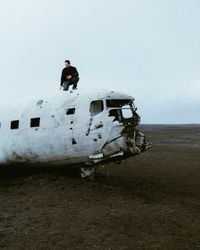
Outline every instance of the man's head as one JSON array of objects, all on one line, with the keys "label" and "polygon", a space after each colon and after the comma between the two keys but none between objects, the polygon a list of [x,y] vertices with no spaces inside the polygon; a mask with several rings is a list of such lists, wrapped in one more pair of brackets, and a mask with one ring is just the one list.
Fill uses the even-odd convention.
[{"label": "man's head", "polygon": [[70,67],[70,61],[69,60],[65,60],[65,65],[66,67]]}]

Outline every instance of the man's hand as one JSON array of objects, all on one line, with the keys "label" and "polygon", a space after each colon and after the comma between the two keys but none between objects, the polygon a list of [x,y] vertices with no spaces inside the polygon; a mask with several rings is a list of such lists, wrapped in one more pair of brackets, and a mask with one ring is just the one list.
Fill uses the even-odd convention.
[{"label": "man's hand", "polygon": [[69,75],[67,76],[67,80],[70,80],[72,77],[73,76]]}]

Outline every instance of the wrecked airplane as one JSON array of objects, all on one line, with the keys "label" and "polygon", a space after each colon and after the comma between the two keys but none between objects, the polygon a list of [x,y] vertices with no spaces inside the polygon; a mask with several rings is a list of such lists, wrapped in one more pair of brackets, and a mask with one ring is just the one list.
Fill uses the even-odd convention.
[{"label": "wrecked airplane", "polygon": [[114,162],[119,163],[124,159],[131,157],[144,151],[151,145],[137,128],[140,118],[136,111],[134,100],[131,96],[125,94],[112,91],[103,90],[85,91],[74,90],[76,91],[64,91],[43,97],[37,97],[20,101],[10,104],[0,106],[0,164],[27,163],[42,163],[72,165],[80,167],[82,177],[92,176],[97,166],[106,162]]}]

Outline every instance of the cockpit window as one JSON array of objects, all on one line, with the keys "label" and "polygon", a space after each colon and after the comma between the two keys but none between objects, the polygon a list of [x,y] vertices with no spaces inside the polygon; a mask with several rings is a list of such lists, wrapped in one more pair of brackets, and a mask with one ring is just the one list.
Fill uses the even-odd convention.
[{"label": "cockpit window", "polygon": [[111,108],[116,107],[121,107],[125,105],[130,105],[132,108],[132,100],[128,99],[108,99],[107,101],[106,99],[106,104],[108,108],[113,107]]},{"label": "cockpit window", "polygon": [[104,108],[103,101],[101,100],[95,100],[97,101],[92,101],[90,105],[90,112],[92,116],[98,115],[97,114],[102,112]]},{"label": "cockpit window", "polygon": [[133,117],[133,111],[130,107],[129,105],[124,105],[122,108],[122,115],[124,119],[128,119]]}]

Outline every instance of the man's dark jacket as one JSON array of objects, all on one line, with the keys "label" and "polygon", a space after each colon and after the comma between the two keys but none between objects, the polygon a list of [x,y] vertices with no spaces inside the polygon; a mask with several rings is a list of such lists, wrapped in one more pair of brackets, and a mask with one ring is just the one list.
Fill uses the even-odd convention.
[{"label": "man's dark jacket", "polygon": [[80,75],[79,74],[76,68],[72,66],[68,67],[65,67],[62,71],[61,80],[61,84],[60,84],[62,87],[63,82],[69,81],[68,79],[67,81],[67,76],[70,75],[72,76],[72,79],[70,79],[70,81],[76,78]]}]

